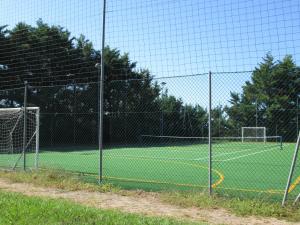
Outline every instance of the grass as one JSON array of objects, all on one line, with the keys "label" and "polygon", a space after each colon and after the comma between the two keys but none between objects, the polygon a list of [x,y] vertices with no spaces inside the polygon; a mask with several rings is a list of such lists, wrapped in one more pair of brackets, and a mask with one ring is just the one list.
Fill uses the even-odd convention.
[{"label": "grass", "polygon": [[250,216],[271,217],[296,222],[300,222],[300,208],[296,206],[289,204],[283,208],[279,202],[270,202],[263,199],[253,199],[227,198],[218,196],[214,196],[210,197],[205,193],[193,192],[165,192],[160,194],[160,198],[164,201],[171,204],[178,205],[184,207],[194,207],[210,209],[219,208],[223,208],[239,216]]},{"label": "grass", "polygon": [[53,200],[35,197],[29,197],[19,194],[3,192],[0,191],[0,224],[3,225],[11,224],[36,225],[51,225],[58,224],[62,225],[73,224],[71,225],[102,224],[110,225],[117,224],[137,224],[135,225],[150,224],[176,225],[185,224],[197,224],[184,221],[178,221],[167,218],[161,218],[149,217],[133,214],[129,214],[108,210],[101,210],[83,206],[62,200]]},{"label": "grass", "polygon": [[120,189],[108,183],[101,185],[96,185],[92,183],[88,183],[84,181],[83,177],[77,174],[70,173],[66,171],[50,170],[44,170],[28,172],[18,171],[10,171],[0,170],[0,177],[16,183],[30,183],[39,186],[56,188],[64,190],[73,191],[81,191],[79,190],[98,192],[116,192],[120,191]]},{"label": "grass", "polygon": [[[224,208],[237,215],[244,216],[251,216],[274,217],[279,219],[283,219],[300,222],[300,208],[295,207],[288,205],[284,208],[281,207],[280,202],[270,202],[263,199],[258,199],[234,198],[228,198],[215,195],[212,197],[208,197],[206,193],[195,191],[163,191],[155,194],[158,198],[167,203],[184,207],[196,207],[209,209],[220,208]],[[87,184],[76,175],[62,172],[50,171],[45,171],[29,173],[19,172],[8,172],[0,171],[0,177],[15,182],[20,182],[33,183],[34,185],[47,187],[60,188],[67,190],[83,190],[104,192],[111,191],[124,195],[140,195],[140,191],[129,191],[120,189],[108,184],[101,186],[94,184]]]}]

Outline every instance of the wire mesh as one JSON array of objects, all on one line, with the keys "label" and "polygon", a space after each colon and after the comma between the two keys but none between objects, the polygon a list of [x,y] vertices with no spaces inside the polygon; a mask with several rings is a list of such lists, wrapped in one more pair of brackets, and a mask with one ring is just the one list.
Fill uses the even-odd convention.
[{"label": "wire mesh", "polygon": [[[212,136],[212,191],[222,195],[279,199],[283,194],[299,128],[300,70],[299,66],[300,28],[300,3],[296,1],[271,0],[263,1],[241,0],[218,1],[124,0],[107,0],[106,15],[102,14],[103,0],[39,1],[1,0],[0,5],[0,108],[23,108],[24,81],[28,81],[28,107],[39,107],[39,137],[40,149],[38,164],[40,168],[62,170],[86,175],[91,181],[96,181],[102,167],[103,182],[109,182],[127,188],[140,188],[150,190],[172,189],[181,190],[207,190],[209,177],[209,126],[209,73],[212,78],[211,126]],[[9,126],[0,123],[0,167],[7,167],[17,159],[7,160],[4,148]],[[289,192],[291,199],[300,192],[300,172],[298,159]],[[28,146],[28,167],[34,167],[34,143]],[[102,130],[104,148],[102,162],[99,153],[99,130]],[[104,72],[104,97],[101,101],[99,75]],[[102,25],[102,15],[106,20],[105,40],[101,41]],[[103,128],[100,125],[99,101],[103,102]],[[15,142],[22,137],[22,127],[20,126]],[[34,123],[28,122],[28,130],[34,130]],[[243,128],[253,128],[243,133]],[[98,68],[103,62],[105,68]]]},{"label": "wire mesh", "polygon": [[[105,112],[104,125],[105,133],[109,138],[104,149],[103,168],[105,179],[109,180],[117,184],[128,186],[133,185],[140,188],[149,189],[181,188],[184,189],[195,188],[202,189],[207,187],[207,140],[204,141],[202,145],[188,141],[182,142],[170,142],[170,138],[165,138],[165,136],[188,136],[207,135],[207,114],[206,109],[198,105],[196,107],[186,104],[181,100],[167,93],[174,88],[179,92],[184,91],[186,86],[190,87],[189,92],[197,96],[198,88],[196,84],[207,83],[207,75],[198,75],[200,76],[161,79],[117,80],[109,81],[105,86],[110,88],[109,95],[105,97],[108,111]],[[198,158],[204,155],[206,156],[202,161],[190,160]],[[208,91],[203,92],[203,101],[206,101]],[[162,137],[158,140],[150,137],[156,135]]]},{"label": "wire mesh", "polygon": [[[292,85],[296,78],[292,76],[286,78],[285,74],[292,68],[286,68],[286,71],[280,69],[282,63],[278,63],[271,71],[261,75],[264,65],[263,64],[251,73],[236,73],[232,74],[228,73],[214,74],[212,88],[214,103],[217,107],[213,117],[213,123],[215,135],[225,133],[224,129],[235,133],[242,138],[240,143],[227,142],[226,145],[220,144],[214,144],[213,168],[223,173],[225,178],[221,185],[217,188],[217,192],[225,193],[238,191],[245,192],[242,196],[262,196],[266,198],[281,198],[284,191],[297,135],[297,115],[294,113],[298,111],[294,95],[299,92],[299,87],[292,89],[288,89],[284,88],[285,79],[289,79],[288,84]],[[230,83],[234,88],[227,89],[227,86],[223,83]],[[262,84],[263,76],[268,76],[266,81]],[[242,79],[244,84],[239,86]],[[225,93],[227,93],[227,97],[223,98]],[[269,87],[269,82],[274,82]],[[281,148],[281,140],[283,140],[283,144]],[[232,174],[237,174],[233,178]]]},{"label": "wire mesh", "polygon": [[[27,111],[26,120],[27,127],[26,128],[26,143],[24,146],[24,119],[25,121],[24,113],[25,113],[23,108],[0,108],[1,134],[0,148],[1,150],[1,161],[0,166],[5,168],[12,169],[23,169],[27,167],[32,169],[36,167],[37,163],[37,154],[39,149],[38,136],[38,125],[39,109],[30,107],[25,111]],[[28,162],[28,164],[24,164],[24,162]]]},{"label": "wire mesh", "polygon": [[23,123],[24,119],[22,109],[18,109],[14,110],[0,110],[1,132],[1,140],[0,145],[2,157],[1,158],[1,165],[8,167],[13,168],[15,163],[16,163],[18,158],[22,157],[23,145]]},{"label": "wire mesh", "polygon": [[66,85],[50,87],[31,87],[28,102],[32,105],[40,105],[40,141],[41,145],[39,157],[39,168],[48,168],[56,170],[61,170],[88,175],[91,180],[96,180],[98,173],[98,128],[98,103],[97,99],[98,83],[80,84],[71,83],[70,85]]}]

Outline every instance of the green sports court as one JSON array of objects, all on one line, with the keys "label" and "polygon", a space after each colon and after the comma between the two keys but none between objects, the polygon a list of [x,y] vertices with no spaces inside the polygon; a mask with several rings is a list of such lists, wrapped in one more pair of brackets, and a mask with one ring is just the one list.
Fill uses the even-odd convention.
[{"label": "green sports court", "polygon": [[[186,142],[180,143],[176,142],[167,144],[157,143],[151,147],[147,146],[107,147],[103,149],[103,182],[109,182],[127,188],[138,188],[150,190],[161,190],[165,189],[180,190],[206,190],[208,187],[208,146],[205,142],[204,144],[194,143],[190,144]],[[282,197],[286,183],[294,150],[295,144],[291,143],[284,143],[282,147],[276,142],[246,142],[222,140],[223,141],[216,141],[212,143],[212,185],[213,190],[219,192],[233,193],[238,192],[248,196],[251,195],[255,196],[259,195],[272,196],[272,198]],[[96,182],[98,178],[99,170],[99,150],[87,148],[86,149],[77,147],[75,151],[63,149],[41,150],[38,156],[38,164],[40,168],[55,169],[79,173]],[[12,166],[20,155],[5,155],[1,154],[1,166],[4,167]],[[297,168],[290,189],[290,194],[299,193],[300,172]],[[27,155],[27,167],[34,167],[36,154],[32,153]],[[22,160],[18,163],[21,164]]]}]

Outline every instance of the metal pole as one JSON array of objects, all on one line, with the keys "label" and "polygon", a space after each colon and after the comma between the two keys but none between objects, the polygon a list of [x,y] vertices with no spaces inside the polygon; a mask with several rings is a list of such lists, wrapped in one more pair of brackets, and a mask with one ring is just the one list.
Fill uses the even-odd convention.
[{"label": "metal pole", "polygon": [[298,134],[299,130],[299,117],[298,113],[299,107],[299,96],[297,96],[297,107],[296,112],[297,118],[295,119],[297,119],[296,123],[297,125],[297,129],[296,134]]},{"label": "metal pole", "polygon": [[161,108],[161,112],[160,125],[160,135],[163,136],[163,128],[164,130],[163,125],[164,121],[163,116],[163,111]]},{"label": "metal pole", "polygon": [[[162,106],[161,107],[161,111],[160,126],[160,135],[163,136],[164,134],[164,114]],[[162,91],[161,98],[163,102],[164,94],[164,88],[166,84],[166,82],[163,82],[161,83],[162,87]]]},{"label": "metal pole", "polygon": [[242,144],[244,141],[244,130],[242,126]]},{"label": "metal pole", "polygon": [[299,150],[300,138],[300,132],[299,132],[296,145],[291,167],[290,170],[287,183],[284,195],[282,202],[282,206],[284,206],[285,203],[288,195],[290,185],[291,181],[294,171],[295,167],[298,154]]},{"label": "metal pole", "polygon": [[38,170],[39,164],[39,133],[40,131],[39,132],[40,121],[39,123],[40,119],[40,109],[38,108],[36,112],[36,146],[35,161],[35,169]]},{"label": "metal pole", "polygon": [[23,110],[24,108],[23,117],[24,121],[23,122],[23,147],[22,151],[23,159],[23,169],[25,172],[26,168],[26,154],[27,136],[27,96],[28,84],[26,80],[24,83],[24,103]]},{"label": "metal pole", "polygon": [[[257,97],[255,101],[256,113],[256,128],[258,127],[258,116],[257,101]],[[255,133],[256,141],[258,141],[257,136],[258,138],[258,134],[257,129],[256,130],[255,128]]]},{"label": "metal pole", "polygon": [[219,137],[221,137],[221,124],[222,114],[222,110],[220,102],[219,103],[219,108],[220,106],[219,111]]},{"label": "metal pole", "polygon": [[[257,102],[257,98],[255,102],[256,110],[256,127],[258,127],[258,115]],[[256,137],[257,135],[257,128],[256,130]]]},{"label": "metal pole", "polygon": [[212,143],[211,139],[212,139],[211,135],[212,131],[211,124],[211,111],[212,99],[211,86],[212,74],[210,70],[209,75],[209,97],[208,118],[208,143],[209,147],[208,158],[208,164],[209,172],[208,170],[209,180],[209,195],[213,194],[212,193]]},{"label": "metal pole", "polygon": [[101,183],[103,179],[103,112],[103,108],[104,92],[103,87],[104,89],[104,75],[105,71],[104,70],[105,65],[104,60],[105,40],[105,29],[106,9],[106,0],[103,0],[103,8],[102,27],[102,40],[101,59],[101,72],[100,77],[99,96],[99,183]]},{"label": "metal pole", "polygon": [[73,105],[74,103],[73,108],[73,144],[75,147],[76,141],[76,115],[77,111],[76,110],[77,101],[76,96],[76,87],[75,78],[73,81]]}]

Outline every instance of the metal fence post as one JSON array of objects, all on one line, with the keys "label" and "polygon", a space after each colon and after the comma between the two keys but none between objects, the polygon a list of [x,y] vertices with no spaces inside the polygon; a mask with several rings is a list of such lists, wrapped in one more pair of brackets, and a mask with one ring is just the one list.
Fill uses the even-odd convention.
[{"label": "metal fence post", "polygon": [[40,109],[39,107],[36,113],[36,144],[35,148],[36,146],[35,159],[35,169],[38,170],[39,168],[39,142],[40,134],[39,136],[40,130]]},{"label": "metal fence post", "polygon": [[298,156],[300,141],[300,132],[299,132],[296,145],[295,148],[295,149],[292,162],[290,169],[290,170],[287,183],[285,191],[282,202],[282,206],[284,206],[287,199],[287,198],[289,191],[290,186],[294,171],[296,165],[296,161]]},{"label": "metal fence post", "polygon": [[77,88],[76,83],[74,78],[73,83],[73,105],[74,103],[73,108],[73,112],[72,110],[73,114],[73,143],[74,147],[76,143],[76,127],[77,111],[76,106],[77,108],[77,101],[76,96],[77,92]]},{"label": "metal fence post", "polygon": [[106,9],[106,0],[103,0],[103,8],[102,27],[102,40],[101,59],[101,71],[100,75],[99,94],[99,183],[101,183],[103,179],[103,112],[104,91],[104,70],[105,65],[104,61],[105,41],[105,29]]},{"label": "metal fence post", "polygon": [[212,134],[211,123],[211,113],[212,97],[211,86],[212,74],[210,70],[209,72],[209,98],[208,115],[208,145],[209,149],[208,154],[208,168],[209,183],[208,181],[209,187],[209,195],[213,194],[212,193],[212,142],[211,138],[212,140],[211,132]]},{"label": "metal fence post", "polygon": [[26,80],[24,83],[24,103],[23,110],[24,108],[23,117],[24,121],[23,122],[23,147],[22,151],[23,157],[23,169],[25,172],[26,168],[26,154],[27,136],[27,98],[28,84]]}]

